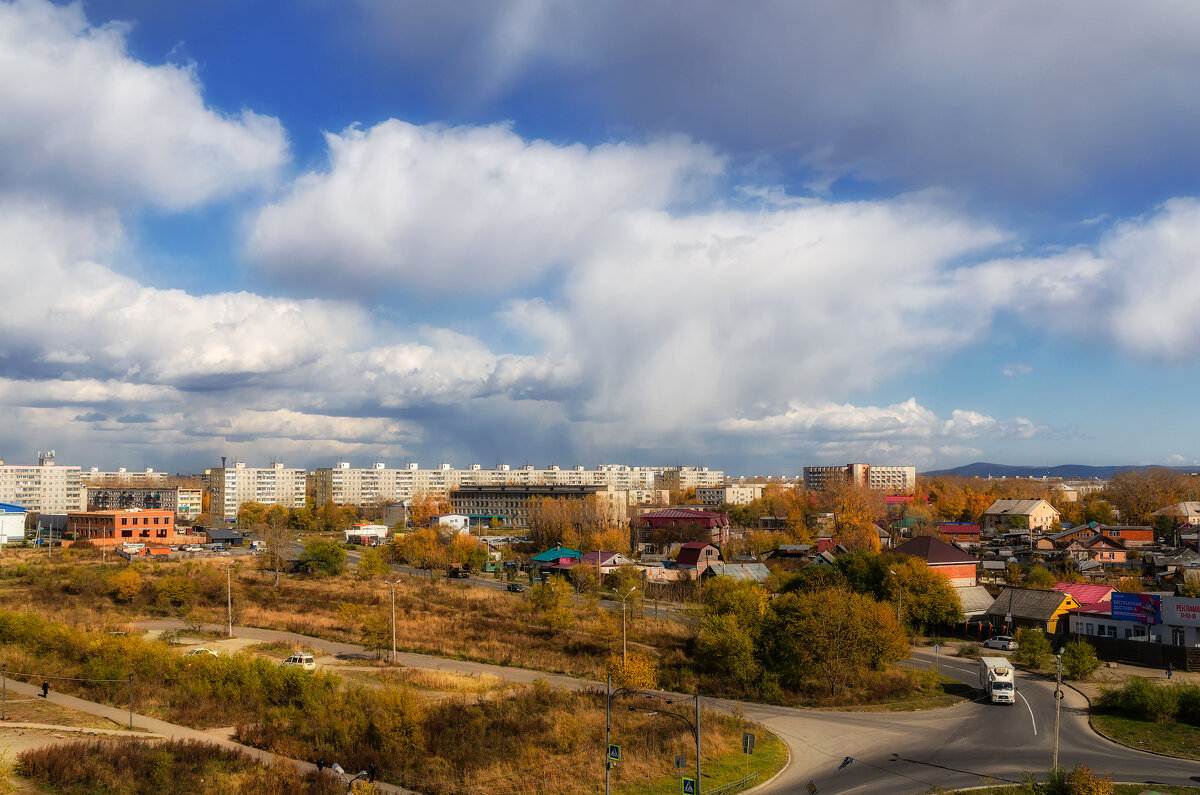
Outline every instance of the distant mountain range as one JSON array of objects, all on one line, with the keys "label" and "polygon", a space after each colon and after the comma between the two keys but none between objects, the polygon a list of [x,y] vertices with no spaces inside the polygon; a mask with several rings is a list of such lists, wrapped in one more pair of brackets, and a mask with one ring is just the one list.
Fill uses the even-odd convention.
[{"label": "distant mountain range", "polygon": [[[1094,466],[1070,464],[1051,466],[1018,466],[981,462],[977,462],[958,467],[921,473],[925,476],[952,476],[993,478],[1008,477],[1045,477],[1069,479],[1086,479],[1090,478],[1107,479],[1121,471],[1147,469],[1160,467],[1127,465],[1119,466]],[[1164,468],[1180,472],[1195,472],[1198,467],[1183,467],[1173,466]]]}]

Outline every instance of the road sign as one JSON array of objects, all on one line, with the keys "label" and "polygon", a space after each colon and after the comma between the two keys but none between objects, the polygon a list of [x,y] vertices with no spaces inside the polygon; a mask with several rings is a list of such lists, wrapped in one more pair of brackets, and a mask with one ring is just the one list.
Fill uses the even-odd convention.
[{"label": "road sign", "polygon": [[806,786],[806,790],[812,795],[817,795],[819,789],[814,780],[810,780],[810,782]]},{"label": "road sign", "polygon": [[696,778],[686,777],[681,777],[681,791],[682,795],[695,795],[697,791],[696,782]]},{"label": "road sign", "polygon": [[932,645],[933,651],[934,649],[935,654],[939,653],[942,646],[936,643]]},{"label": "road sign", "polygon": [[608,747],[608,752],[607,756],[608,760],[615,762],[620,761],[621,755],[621,749],[619,745],[615,744],[610,744]]},{"label": "road sign", "polygon": [[686,756],[682,755],[675,755],[675,768],[680,771],[686,767]]},{"label": "road sign", "polygon": [[747,754],[751,754],[754,752],[755,742],[755,736],[753,733],[745,732],[743,734],[743,751]]}]

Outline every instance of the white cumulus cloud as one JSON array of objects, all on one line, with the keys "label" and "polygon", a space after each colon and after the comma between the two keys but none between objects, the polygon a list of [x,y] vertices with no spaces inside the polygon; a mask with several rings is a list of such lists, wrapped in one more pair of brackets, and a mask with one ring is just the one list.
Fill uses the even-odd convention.
[{"label": "white cumulus cloud", "polygon": [[0,1],[0,184],[6,190],[22,190],[110,202],[150,203],[172,209],[185,208],[269,181],[288,158],[286,137],[278,120],[246,110],[228,116],[205,105],[201,87],[190,68],[168,64],[153,66],[132,58],[125,48],[126,29],[120,25],[91,26],[80,3],[60,7],[44,0]]}]

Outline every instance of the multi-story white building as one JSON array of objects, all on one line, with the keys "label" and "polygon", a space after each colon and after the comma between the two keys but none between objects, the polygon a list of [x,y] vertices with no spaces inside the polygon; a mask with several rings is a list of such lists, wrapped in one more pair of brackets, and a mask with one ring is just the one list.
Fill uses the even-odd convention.
[{"label": "multi-story white building", "polygon": [[77,466],[59,466],[54,463],[54,451],[39,452],[39,462],[37,466],[6,465],[0,458],[0,502],[15,504],[35,513],[44,512],[60,513],[83,510],[85,497],[81,481],[81,468]]},{"label": "multi-story white building", "polygon": [[725,485],[725,473],[720,470],[711,470],[707,467],[697,466],[671,466],[669,467],[653,467],[649,468],[654,472],[659,483],[659,488],[680,492],[692,489],[715,487]]},{"label": "multi-story white building", "polygon": [[317,468],[315,479],[316,504],[358,505],[385,502],[405,502],[417,497],[428,496],[447,498],[452,490],[468,486],[564,486],[597,487],[607,490],[628,491],[635,502],[656,500],[659,496],[655,489],[655,473],[652,469],[617,465],[605,465],[592,469],[579,466],[564,469],[553,465],[541,470],[530,465],[515,468],[502,464],[488,470],[475,463],[464,469],[456,469],[444,463],[433,469],[421,469],[418,463],[410,463],[401,469],[390,469],[380,462],[369,468],[353,468],[343,461],[330,468]]},{"label": "multi-story white building", "polygon": [[862,463],[852,463],[845,466],[804,467],[805,486],[812,491],[824,491],[835,481],[849,481],[871,489],[896,494],[911,494],[916,490],[916,466],[879,466]]},{"label": "multi-story white building", "polygon": [[248,468],[244,462],[234,462],[233,466],[213,468],[209,473],[211,493],[210,515],[228,520],[236,518],[239,506],[246,502],[258,502],[267,505],[277,504],[289,509],[304,508],[306,495],[306,470],[302,468],[286,468],[282,462],[274,463],[268,468]]},{"label": "multi-story white building", "polygon": [[758,483],[740,486],[701,487],[696,489],[696,496],[698,501],[705,506],[714,508],[723,505],[747,505],[756,500],[762,498],[764,487]]},{"label": "multi-story white building", "polygon": [[168,482],[168,473],[156,472],[151,468],[138,471],[130,472],[124,467],[118,468],[115,472],[101,471],[96,467],[91,467],[88,471],[81,473],[81,479],[84,485],[98,487],[118,487],[153,488],[166,486]]}]

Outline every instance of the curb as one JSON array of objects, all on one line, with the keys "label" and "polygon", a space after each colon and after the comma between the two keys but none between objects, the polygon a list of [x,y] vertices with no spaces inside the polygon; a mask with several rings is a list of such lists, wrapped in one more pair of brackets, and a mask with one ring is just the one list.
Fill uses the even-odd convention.
[{"label": "curb", "polygon": [[763,729],[769,732],[779,740],[783,745],[787,753],[787,760],[783,766],[770,778],[757,784],[750,789],[744,791],[743,795],[756,792],[768,786],[783,774],[789,768],[793,761],[791,749],[787,742],[781,737],[763,726]]}]

